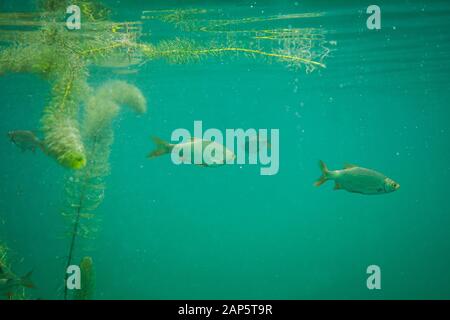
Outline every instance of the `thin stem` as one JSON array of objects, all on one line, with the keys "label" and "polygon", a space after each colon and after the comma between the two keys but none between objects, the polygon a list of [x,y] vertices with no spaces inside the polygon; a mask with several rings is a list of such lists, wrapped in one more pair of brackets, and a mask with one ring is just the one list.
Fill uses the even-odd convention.
[{"label": "thin stem", "polygon": [[234,51],[250,53],[262,55],[271,57],[275,57],[288,60],[298,61],[302,62],[306,64],[310,64],[325,68],[326,66],[322,63],[312,60],[295,56],[290,55],[286,55],[274,53],[271,53],[259,50],[242,48],[237,48],[232,47],[228,48],[223,48],[211,49],[199,50],[195,51],[200,54],[205,53],[215,52]]},{"label": "thin stem", "polygon": [[[68,291],[67,284],[68,275],[67,270],[69,266],[70,266],[72,262],[76,239],[78,233],[78,229],[80,224],[81,211],[85,197],[88,186],[87,182],[90,178],[90,170],[86,170],[86,174],[83,180],[83,188],[80,195],[79,202],[77,208],[76,214],[71,241],[69,251],[68,258],[66,266],[66,270],[64,284],[64,300],[67,300]],[[97,141],[97,136],[95,136],[92,149],[95,150]]]},{"label": "thin stem", "polygon": [[[244,48],[234,47],[227,47],[223,48],[204,49],[185,51],[183,52],[188,52],[194,55],[199,54],[205,54],[225,52],[229,51],[230,52],[242,52],[261,55],[270,57],[274,57],[286,60],[297,61],[307,64],[318,66],[324,68],[326,68],[325,64],[312,60],[296,56],[273,53],[267,52],[260,50]],[[157,52],[161,55],[164,55],[176,53],[183,50],[167,50],[165,51],[161,51]],[[146,49],[146,45],[141,45],[144,50]]]}]

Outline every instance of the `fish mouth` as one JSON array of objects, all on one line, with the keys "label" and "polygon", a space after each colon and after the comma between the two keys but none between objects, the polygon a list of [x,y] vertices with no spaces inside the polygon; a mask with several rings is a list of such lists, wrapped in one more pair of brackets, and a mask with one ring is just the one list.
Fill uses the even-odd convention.
[{"label": "fish mouth", "polygon": [[395,190],[398,190],[400,188],[400,184],[397,183],[395,187]]}]

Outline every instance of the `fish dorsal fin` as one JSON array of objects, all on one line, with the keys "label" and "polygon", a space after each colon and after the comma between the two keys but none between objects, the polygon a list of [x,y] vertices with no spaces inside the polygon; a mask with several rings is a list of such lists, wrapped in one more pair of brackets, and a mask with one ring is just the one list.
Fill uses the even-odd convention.
[{"label": "fish dorsal fin", "polygon": [[344,164],[344,169],[348,169],[356,167],[358,167],[358,166],[354,164],[350,164],[346,163],[348,164]]}]

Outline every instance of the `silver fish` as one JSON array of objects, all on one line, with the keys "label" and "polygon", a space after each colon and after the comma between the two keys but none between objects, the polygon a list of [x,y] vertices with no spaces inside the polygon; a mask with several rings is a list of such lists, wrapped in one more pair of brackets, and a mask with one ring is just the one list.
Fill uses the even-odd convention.
[{"label": "silver fish", "polygon": [[[180,155],[180,159],[183,163],[192,164],[196,158],[203,159],[201,163],[196,165],[207,167],[214,167],[222,165],[235,159],[235,155],[234,152],[224,146],[213,141],[204,140],[199,138],[191,138],[191,141],[175,144],[170,144],[157,137],[152,137],[153,140],[157,147],[147,157],[151,159],[165,154],[169,154],[173,152]],[[215,155],[203,154],[204,150],[209,146],[214,148],[216,150],[220,150]],[[190,155],[183,155],[184,150],[190,150]]]},{"label": "silver fish", "polygon": [[400,185],[395,181],[376,171],[349,164],[345,165],[343,170],[336,170],[332,171],[328,169],[324,162],[320,160],[319,165],[323,175],[313,184],[318,187],[329,180],[335,180],[335,190],[345,190],[349,192],[371,195],[390,193],[399,189]]}]

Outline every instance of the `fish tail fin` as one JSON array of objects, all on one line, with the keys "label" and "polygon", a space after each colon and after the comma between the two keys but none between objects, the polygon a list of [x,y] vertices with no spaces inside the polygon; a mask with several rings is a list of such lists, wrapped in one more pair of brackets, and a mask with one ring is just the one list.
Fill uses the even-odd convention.
[{"label": "fish tail fin", "polygon": [[45,144],[43,140],[39,140],[38,146],[39,148],[43,153],[47,153],[46,150]]},{"label": "fish tail fin", "polygon": [[156,146],[156,149],[155,149],[149,153],[148,158],[152,159],[162,155],[167,154],[171,152],[174,146],[161,139],[157,137],[152,137],[152,139]]},{"label": "fish tail fin", "polygon": [[20,282],[22,286],[26,287],[27,288],[35,288],[35,286],[31,278],[33,271],[31,271],[26,274],[26,275],[22,277]]},{"label": "fish tail fin", "polygon": [[37,139],[38,143],[39,144],[37,144],[39,148],[44,154],[48,155],[48,149],[46,143],[44,139]]},{"label": "fish tail fin", "polygon": [[325,163],[321,160],[319,162],[319,166],[321,170],[322,174],[322,176],[313,184],[317,187],[321,186],[323,184],[328,180],[329,180],[329,171]]}]

